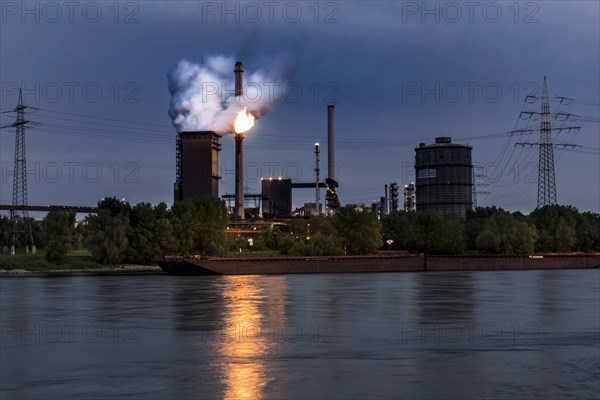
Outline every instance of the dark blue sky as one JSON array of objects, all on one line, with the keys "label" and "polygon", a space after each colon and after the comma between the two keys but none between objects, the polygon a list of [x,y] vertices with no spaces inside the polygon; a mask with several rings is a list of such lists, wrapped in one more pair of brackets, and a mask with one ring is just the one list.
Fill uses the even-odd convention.
[{"label": "dark blue sky", "polygon": [[[0,53],[1,111],[13,108],[17,102],[16,87],[26,88],[25,102],[36,109],[28,118],[43,124],[27,132],[29,204],[61,204],[94,205],[100,197],[115,195],[132,201],[171,202],[175,168],[175,132],[168,114],[167,72],[182,59],[198,62],[207,55],[222,54],[240,59],[248,69],[259,66],[265,57],[284,57],[293,64],[289,95],[260,120],[246,138],[247,188],[255,193],[261,189],[257,176],[284,175],[304,182],[313,179],[313,142],[322,142],[322,168],[326,162],[326,104],[337,106],[338,170],[341,203],[372,201],[382,195],[384,183],[410,181],[415,147],[420,142],[432,142],[436,136],[451,136],[473,146],[473,160],[482,166],[479,205],[495,205],[512,210],[532,211],[536,202],[537,151],[513,147],[516,141],[537,141],[537,136],[479,138],[526,126],[528,121],[517,121],[521,109],[539,109],[539,104],[524,105],[524,96],[538,90],[546,73],[551,93],[576,99],[559,110],[583,116],[579,120],[556,124],[582,126],[581,132],[560,133],[556,141],[585,146],[575,151],[555,150],[558,202],[597,212],[600,207],[600,139],[599,126],[600,76],[600,9],[597,1],[485,2],[398,2],[387,1],[291,2],[141,2],[82,2],[71,10],[61,2],[3,2],[1,6]],[[14,130],[0,131],[0,203],[11,203]],[[233,193],[233,137],[224,136],[220,156],[223,193]],[[315,198],[311,190],[293,192],[296,207]],[[1,124],[12,123],[14,115],[3,114]]]}]

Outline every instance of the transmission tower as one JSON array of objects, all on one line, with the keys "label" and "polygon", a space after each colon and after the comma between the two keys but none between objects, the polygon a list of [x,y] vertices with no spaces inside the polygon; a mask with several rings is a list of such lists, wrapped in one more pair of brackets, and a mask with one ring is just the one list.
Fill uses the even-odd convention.
[{"label": "transmission tower", "polygon": [[480,182],[481,179],[486,177],[480,172],[476,173],[475,170],[478,169],[482,169],[482,167],[474,165],[472,171],[472,179],[473,185],[472,194],[473,204],[472,209],[475,210],[478,206],[478,195],[488,195],[492,193],[487,190],[481,190],[482,187],[487,187],[491,184],[483,182],[484,183]]},{"label": "transmission tower", "polygon": [[2,129],[16,127],[14,164],[13,175],[13,183],[12,204],[13,208],[10,212],[10,216],[12,228],[11,254],[15,255],[15,248],[20,241],[24,239],[26,246],[26,252],[28,253],[31,245],[31,251],[35,254],[36,250],[33,238],[31,223],[28,210],[27,185],[26,151],[25,142],[25,128],[39,125],[39,123],[29,121],[25,119],[25,109],[31,108],[23,104],[22,95],[21,89],[19,92],[19,101],[17,107],[13,110],[7,112],[16,112],[16,122],[1,127]]},{"label": "transmission tower", "polygon": [[547,87],[546,76],[544,76],[543,90],[541,95],[532,95],[526,96],[525,102],[529,102],[541,99],[541,111],[525,111],[521,113],[520,118],[524,116],[531,119],[535,117],[540,117],[540,127],[536,129],[525,129],[515,130],[509,133],[513,135],[531,134],[539,131],[539,142],[520,142],[515,144],[515,146],[528,147],[539,147],[538,184],[537,208],[557,204],[554,158],[554,147],[574,148],[580,146],[569,143],[554,143],[552,135],[552,132],[559,132],[577,130],[581,128],[577,126],[565,126],[552,129],[551,120],[558,120],[567,121],[579,117],[572,114],[561,112],[552,112],[550,105],[550,100],[559,100],[561,104],[573,100],[560,96],[550,96]]},{"label": "transmission tower", "polygon": [[540,133],[539,154],[538,185],[538,195],[537,204],[538,208],[547,205],[556,204],[556,188],[554,162],[553,147],[551,133],[550,112],[550,108],[547,89],[546,77],[544,77],[544,84],[542,96],[541,121]]}]

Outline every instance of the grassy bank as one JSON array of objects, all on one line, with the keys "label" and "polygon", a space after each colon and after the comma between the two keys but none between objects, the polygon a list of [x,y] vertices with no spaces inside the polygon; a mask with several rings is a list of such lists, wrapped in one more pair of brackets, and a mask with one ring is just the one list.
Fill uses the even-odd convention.
[{"label": "grassy bank", "polygon": [[0,254],[0,269],[7,270],[24,270],[38,272],[45,271],[74,269],[81,270],[105,269],[110,266],[103,265],[96,262],[88,255],[68,255],[64,264],[58,265],[48,262],[44,257],[43,253],[39,253],[34,255],[30,254],[18,254],[14,255],[4,254]]},{"label": "grassy bank", "polygon": [[45,259],[43,250],[39,251],[35,255],[22,252],[13,255],[0,253],[0,270],[8,272],[26,271],[31,272],[76,271],[94,271],[129,270],[140,270],[157,268],[156,266],[122,265],[107,265],[98,263],[92,259],[91,255],[87,249],[76,249],[69,252],[64,263],[57,265],[49,262]]}]

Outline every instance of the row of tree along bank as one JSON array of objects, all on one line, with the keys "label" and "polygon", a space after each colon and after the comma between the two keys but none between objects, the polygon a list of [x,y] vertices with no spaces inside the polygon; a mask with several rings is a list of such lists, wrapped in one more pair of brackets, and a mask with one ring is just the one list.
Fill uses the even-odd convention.
[{"label": "row of tree along bank", "polygon": [[[70,249],[87,248],[95,261],[103,264],[136,263],[149,264],[154,258],[170,255],[185,256],[195,254],[215,256],[239,255],[239,250],[286,256],[327,255],[354,255],[375,254],[382,250],[390,250],[437,254],[462,254],[466,252],[493,254],[522,255],[537,252],[600,252],[600,213],[582,212],[571,206],[548,206],[534,211],[527,216],[518,212],[511,213],[495,208],[478,208],[468,213],[466,221],[450,218],[443,218],[431,212],[393,212],[379,221],[373,213],[352,205],[344,207],[332,217],[319,216],[308,219],[291,219],[287,231],[274,230],[235,237],[226,234],[229,221],[225,202],[213,197],[207,198],[177,202],[169,209],[164,202],[154,206],[149,203],[142,203],[132,206],[115,198],[106,198],[100,202],[98,214],[88,216],[82,224],[75,225],[75,214],[62,211],[50,211],[42,221],[32,221],[35,244],[44,249],[46,260],[56,264],[63,263]],[[0,222],[0,244],[4,249],[11,243],[9,218],[1,217]]]}]

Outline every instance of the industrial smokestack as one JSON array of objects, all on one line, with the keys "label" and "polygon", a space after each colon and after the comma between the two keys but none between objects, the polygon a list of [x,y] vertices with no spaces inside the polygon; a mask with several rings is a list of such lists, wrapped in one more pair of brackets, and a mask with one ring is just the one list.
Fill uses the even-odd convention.
[{"label": "industrial smokestack", "polygon": [[384,215],[386,215],[388,214],[389,206],[388,186],[386,183],[384,186],[384,206],[382,210],[382,214]]},{"label": "industrial smokestack", "polygon": [[242,220],[245,218],[244,197],[244,188],[243,165],[243,134],[235,134],[235,215],[236,219]]},{"label": "industrial smokestack", "polygon": [[[291,77],[292,67],[287,58],[275,57],[262,58],[261,68],[248,70],[252,83],[252,90],[261,95],[253,95],[251,99],[246,99],[243,75],[246,69],[241,62],[236,62],[236,58],[215,54],[204,58],[200,64],[182,60],[168,72],[168,86],[171,97],[169,109],[169,115],[178,132],[191,131],[213,131],[222,136],[230,134],[232,121],[236,113],[244,107],[258,120],[268,114],[279,100],[286,94],[287,82]],[[234,64],[234,74],[230,75],[230,66]]]},{"label": "industrial smokestack", "polygon": [[[243,133],[235,133],[235,207],[234,214],[237,219],[242,220],[245,218],[244,197],[244,186],[243,163],[243,141],[244,137]],[[235,75],[235,97],[243,96],[243,65],[240,61],[236,62],[234,71]]]},{"label": "industrial smokestack", "polygon": [[237,61],[239,62],[236,62],[234,71],[235,75],[235,96],[243,96],[243,73],[244,71],[242,62]]},{"label": "industrial smokestack", "polygon": [[320,190],[319,185],[320,177],[319,156],[320,153],[319,148],[319,143],[315,143],[315,149],[316,165],[315,169],[316,181],[316,196],[315,200],[316,210],[316,215],[320,215],[321,212],[320,207]]},{"label": "industrial smokestack", "polygon": [[335,105],[328,105],[328,178],[336,181],[336,173],[335,168],[336,164],[335,157]]}]

